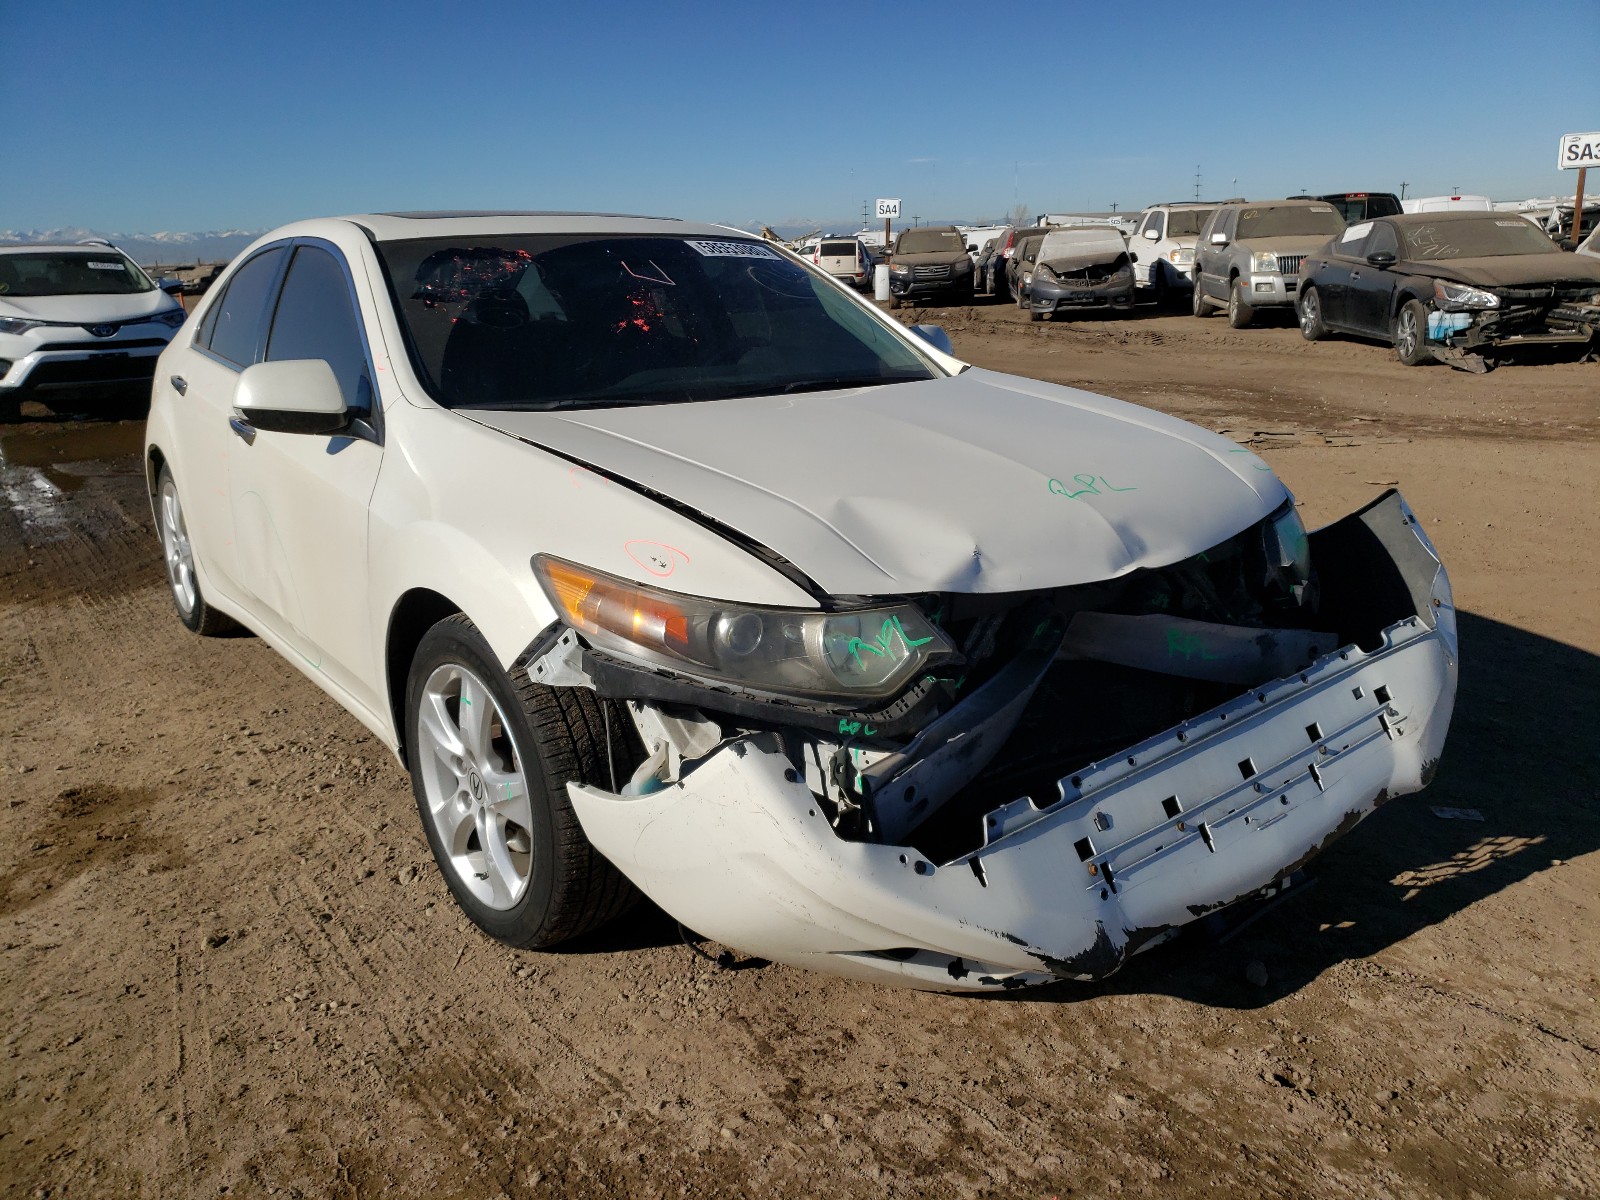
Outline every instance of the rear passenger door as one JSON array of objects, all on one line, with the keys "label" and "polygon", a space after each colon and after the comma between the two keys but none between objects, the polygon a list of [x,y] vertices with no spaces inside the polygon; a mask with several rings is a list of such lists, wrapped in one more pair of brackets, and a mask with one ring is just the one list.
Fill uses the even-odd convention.
[{"label": "rear passenger door", "polygon": [[231,459],[240,447],[229,426],[239,372],[258,360],[270,311],[269,303],[276,290],[288,253],[283,243],[261,249],[233,271],[207,307],[186,350],[168,359],[173,367],[155,386],[171,390],[178,451],[171,464],[189,532],[205,587],[249,608],[240,578],[228,484]]},{"label": "rear passenger door", "polygon": [[358,418],[348,435],[311,435],[260,430],[236,420],[237,443],[231,456],[230,487],[241,581],[252,592],[265,624],[307,664],[373,712],[383,711],[367,606],[367,547],[369,503],[382,461],[381,414],[375,400],[374,376],[353,275],[340,249],[318,239],[298,239],[270,316],[263,361],[320,359],[330,364],[348,409]]}]

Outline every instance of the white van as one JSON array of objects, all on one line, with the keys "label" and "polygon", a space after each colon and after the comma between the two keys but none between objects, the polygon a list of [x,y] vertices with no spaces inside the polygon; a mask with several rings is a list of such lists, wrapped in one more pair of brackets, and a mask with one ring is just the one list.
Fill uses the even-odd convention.
[{"label": "white van", "polygon": [[1493,211],[1493,204],[1489,197],[1478,195],[1452,195],[1442,196],[1416,197],[1402,201],[1402,211],[1407,214],[1456,211]]},{"label": "white van", "polygon": [[820,240],[810,256],[812,262],[823,270],[860,288],[870,287],[872,280],[873,258],[860,239],[851,237],[825,237]]}]

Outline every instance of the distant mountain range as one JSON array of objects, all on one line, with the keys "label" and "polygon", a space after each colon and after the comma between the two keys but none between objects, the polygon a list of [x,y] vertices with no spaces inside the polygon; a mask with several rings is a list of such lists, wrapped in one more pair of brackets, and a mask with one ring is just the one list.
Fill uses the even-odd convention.
[{"label": "distant mountain range", "polygon": [[71,244],[88,239],[103,239],[116,245],[141,265],[179,265],[184,263],[227,261],[265,231],[229,230],[197,232],[113,233],[80,228],[70,227],[44,230],[0,230],[0,243],[40,244],[44,243]]}]

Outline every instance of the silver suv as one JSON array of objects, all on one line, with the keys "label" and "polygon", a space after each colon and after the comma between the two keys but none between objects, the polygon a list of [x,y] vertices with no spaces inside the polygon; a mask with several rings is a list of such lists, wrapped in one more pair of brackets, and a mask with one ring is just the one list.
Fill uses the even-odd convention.
[{"label": "silver suv", "polygon": [[1346,221],[1332,205],[1322,201],[1280,200],[1276,201],[1228,203],[1217,207],[1203,227],[1195,250],[1193,304],[1194,316],[1209,316],[1216,307],[1227,308],[1230,326],[1242,328],[1250,324],[1257,308],[1293,306],[1297,297],[1298,273],[1303,257],[1321,247],[1345,229]]}]

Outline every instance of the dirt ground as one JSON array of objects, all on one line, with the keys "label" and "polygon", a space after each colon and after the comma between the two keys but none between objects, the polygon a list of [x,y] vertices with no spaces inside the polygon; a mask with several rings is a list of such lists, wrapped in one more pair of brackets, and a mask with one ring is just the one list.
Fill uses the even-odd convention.
[{"label": "dirt ground", "polygon": [[[1486,376],[1398,365],[1385,348],[1345,340],[1307,345],[1287,322],[1248,331],[1176,314],[1032,325],[1014,307],[985,305],[904,315],[945,324],[970,361],[1154,405],[1250,442],[1301,497],[1309,524],[1329,520],[1398,483],[1452,568],[1465,660],[1452,738],[1432,789],[1386,807],[1314,863],[1315,884],[1223,942],[1195,933],[1143,956],[1108,983],[981,999],[883,989],[778,967],[724,971],[693,955],[653,909],[560,954],[512,952],[466,926],[433,867],[403,773],[366,731],[255,638],[196,639],[173,616],[138,472],[139,422],[37,420],[0,429],[0,1195],[195,1197],[949,1196],[1600,1197],[1600,780],[1595,722],[1600,705],[1600,365],[1509,365]],[[1477,809],[1482,821],[1440,818],[1434,806]]]}]

